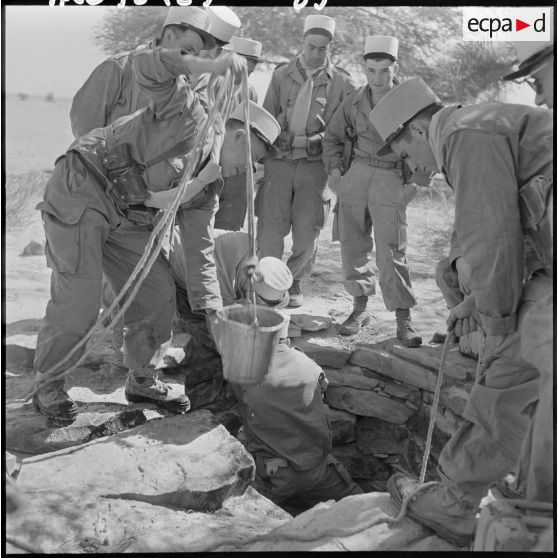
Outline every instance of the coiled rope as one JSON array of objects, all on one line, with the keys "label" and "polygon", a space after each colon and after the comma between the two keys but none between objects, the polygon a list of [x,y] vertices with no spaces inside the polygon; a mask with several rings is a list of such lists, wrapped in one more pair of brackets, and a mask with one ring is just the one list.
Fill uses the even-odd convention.
[{"label": "coiled rope", "polygon": [[[196,134],[193,142],[194,148],[188,160],[185,171],[177,188],[176,193],[168,209],[163,210],[163,215],[154,228],[151,234],[143,254],[129,278],[114,301],[100,316],[84,337],[72,348],[64,358],[42,373],[34,389],[23,401],[27,402],[36,393],[48,385],[63,378],[84,363],[87,357],[113,329],[133,301],[140,287],[160,253],[165,237],[173,229],[175,217],[193,174],[196,169],[196,165],[209,131],[214,125],[218,115],[221,119],[220,126],[226,121],[230,109],[234,83],[234,77],[228,68],[223,78],[212,75],[207,88],[208,94],[208,116],[204,124]],[[55,373],[54,371],[62,367],[96,334],[100,335],[75,363],[64,370]]]}]

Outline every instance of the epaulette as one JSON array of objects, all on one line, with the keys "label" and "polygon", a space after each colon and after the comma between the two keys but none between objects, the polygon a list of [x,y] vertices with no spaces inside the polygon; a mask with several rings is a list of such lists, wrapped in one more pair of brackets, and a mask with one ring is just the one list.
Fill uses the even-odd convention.
[{"label": "epaulette", "polygon": [[276,66],[273,71],[275,71],[280,68],[288,64],[287,60],[282,62],[279,62]]},{"label": "epaulette", "polygon": [[338,70],[339,70],[348,76],[351,77],[350,73],[343,68],[339,66],[335,65],[334,67]]}]

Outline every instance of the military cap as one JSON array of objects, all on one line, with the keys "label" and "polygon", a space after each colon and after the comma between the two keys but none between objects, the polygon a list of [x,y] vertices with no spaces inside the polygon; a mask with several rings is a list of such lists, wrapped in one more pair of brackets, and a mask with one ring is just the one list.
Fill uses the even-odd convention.
[{"label": "military cap", "polygon": [[225,43],[229,43],[236,32],[240,27],[241,23],[237,15],[229,8],[225,6],[210,6],[205,10],[211,22],[210,29],[210,33],[218,40]]},{"label": "military cap", "polygon": [[384,145],[377,153],[378,157],[391,152],[390,143],[399,136],[409,122],[419,113],[426,108],[434,104],[441,104],[440,100],[420,77],[414,77],[391,89],[376,105],[369,115],[369,120],[384,141]]},{"label": "military cap", "polygon": [[[253,132],[268,145],[272,145],[277,138],[281,130],[280,126],[276,119],[267,110],[250,100],[249,105],[250,126]],[[230,114],[229,119],[237,120],[241,122],[245,122],[244,109],[244,103],[240,103],[240,105]]]},{"label": "military cap", "polygon": [[310,34],[320,34],[325,35],[331,39],[333,39],[335,28],[335,20],[332,18],[324,15],[314,14],[315,15],[310,15],[305,18],[303,34],[305,35]]},{"label": "military cap", "polygon": [[504,81],[512,80],[529,75],[531,71],[535,69],[547,56],[553,53],[554,45],[554,27],[552,23],[553,18],[551,18],[550,27],[550,41],[535,41],[531,42],[525,41],[524,42],[516,41],[511,43],[515,49],[516,55],[515,64],[519,64],[517,70],[508,74],[503,77]]},{"label": "military cap", "polygon": [[373,36],[367,36],[365,42],[363,56],[368,57],[374,56],[377,57],[386,57],[396,61],[398,54],[398,39],[393,37],[387,36],[375,35]]},{"label": "military cap", "polygon": [[257,294],[267,301],[281,303],[288,302],[286,295],[293,282],[293,277],[291,272],[287,266],[280,259],[273,257],[262,257],[257,264],[263,280],[254,282],[254,289]]},{"label": "military cap", "polygon": [[214,38],[210,32],[211,23],[206,11],[196,7],[181,7],[175,6],[168,9],[166,18],[163,24],[163,31],[167,26],[174,25],[189,28],[198,33],[204,42],[204,49],[211,49],[215,44]]},{"label": "military cap", "polygon": [[245,57],[259,62],[262,49],[262,43],[250,39],[238,37],[233,37],[228,45],[223,47],[224,50],[229,50]]}]

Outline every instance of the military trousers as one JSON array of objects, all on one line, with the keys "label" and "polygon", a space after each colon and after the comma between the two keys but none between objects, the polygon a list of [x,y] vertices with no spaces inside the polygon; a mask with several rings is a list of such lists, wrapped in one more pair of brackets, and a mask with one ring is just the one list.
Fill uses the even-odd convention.
[{"label": "military trousers", "polygon": [[[263,452],[256,452],[254,456],[256,467],[256,479],[254,483],[256,489],[262,494],[277,504],[290,500],[295,500],[305,506],[312,507],[318,503],[333,499],[337,501],[349,495],[360,494],[364,491],[353,481],[345,468],[332,454],[328,454],[325,458],[313,467],[302,471],[296,470],[283,459],[278,459]],[[272,468],[268,466],[274,464]]]},{"label": "military trousers", "polygon": [[406,207],[416,193],[416,187],[412,185],[404,185],[401,171],[397,169],[386,169],[373,167],[355,160],[349,170],[342,179],[338,188],[338,233],[341,246],[342,269],[344,286],[347,292],[354,297],[374,295],[376,291],[375,272],[371,264],[370,256],[374,246],[372,230],[376,244],[376,262],[379,272],[379,283],[385,305],[388,311],[394,311],[399,308],[406,309],[416,306],[416,299],[412,289],[408,263],[406,258],[407,236]]},{"label": "military trousers", "polygon": [[[70,152],[58,161],[46,188],[44,199],[38,206],[41,211],[45,230],[47,263],[51,270],[51,297],[47,305],[43,326],[39,332],[34,366],[37,370],[57,372],[69,368],[83,353],[83,347],[62,365],[58,365],[84,336],[96,321],[100,309],[103,272],[116,293],[120,292],[142,255],[151,233],[151,227],[134,223],[119,213],[106,193],[103,185],[77,154]],[[146,375],[154,373],[150,362],[156,351],[171,339],[171,327],[175,306],[175,290],[168,262],[160,255],[151,268],[124,316],[124,365],[133,370],[143,370]]]},{"label": "military trousers", "polygon": [[553,310],[554,302],[552,277],[539,272],[530,285],[531,289],[541,291],[537,296],[538,302],[532,306],[526,314],[522,324],[521,351],[524,359],[539,370],[540,374],[538,401],[533,403],[530,414],[531,418],[521,454],[518,473],[518,484],[529,500],[552,502],[554,494],[554,476],[556,452],[554,446],[554,419],[553,399],[555,384],[553,357],[554,340],[553,325]]},{"label": "military trousers", "polygon": [[292,253],[288,259],[287,264],[295,280],[307,279],[313,267],[317,252],[317,243],[320,232],[323,228],[329,214],[330,202],[333,195],[327,186],[327,175],[322,161],[309,161],[305,159],[292,160],[268,158],[264,162],[264,180],[256,196],[257,233],[258,253],[259,257],[271,256],[281,259],[284,251],[284,238],[292,229]]},{"label": "military trousers", "polygon": [[214,229],[237,231],[242,229],[246,215],[247,205],[246,176],[246,171],[224,179],[224,186],[219,198],[219,208],[215,217]]},{"label": "military trousers", "polygon": [[[515,333],[503,336],[486,336],[481,375],[471,391],[464,413],[465,421],[442,450],[439,460],[439,471],[446,494],[449,499],[458,500],[473,507],[478,505],[487,492],[490,485],[515,469],[522,453],[522,447],[532,419],[533,407],[539,397],[541,386],[541,374],[538,368],[524,358],[526,330],[532,326],[532,310],[544,300],[548,292],[540,278],[535,277],[524,285],[518,313],[518,324]],[[547,365],[553,351],[546,346],[544,350]],[[553,456],[543,449],[544,458],[551,464]],[[552,429],[551,417],[546,416],[546,429]],[[544,475],[538,482],[545,484],[553,481]],[[542,457],[537,456],[538,464]]]}]

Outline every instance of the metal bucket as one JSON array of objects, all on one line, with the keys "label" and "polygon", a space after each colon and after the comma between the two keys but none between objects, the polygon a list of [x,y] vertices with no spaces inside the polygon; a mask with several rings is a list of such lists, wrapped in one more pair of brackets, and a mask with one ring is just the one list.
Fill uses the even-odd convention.
[{"label": "metal bucket", "polygon": [[281,331],[286,318],[275,310],[261,306],[256,306],[257,325],[253,325],[254,317],[254,307],[236,304],[224,308],[217,312],[219,327],[219,343],[223,366],[223,377],[229,381],[240,384],[258,384],[268,372],[273,354],[279,340]]}]

